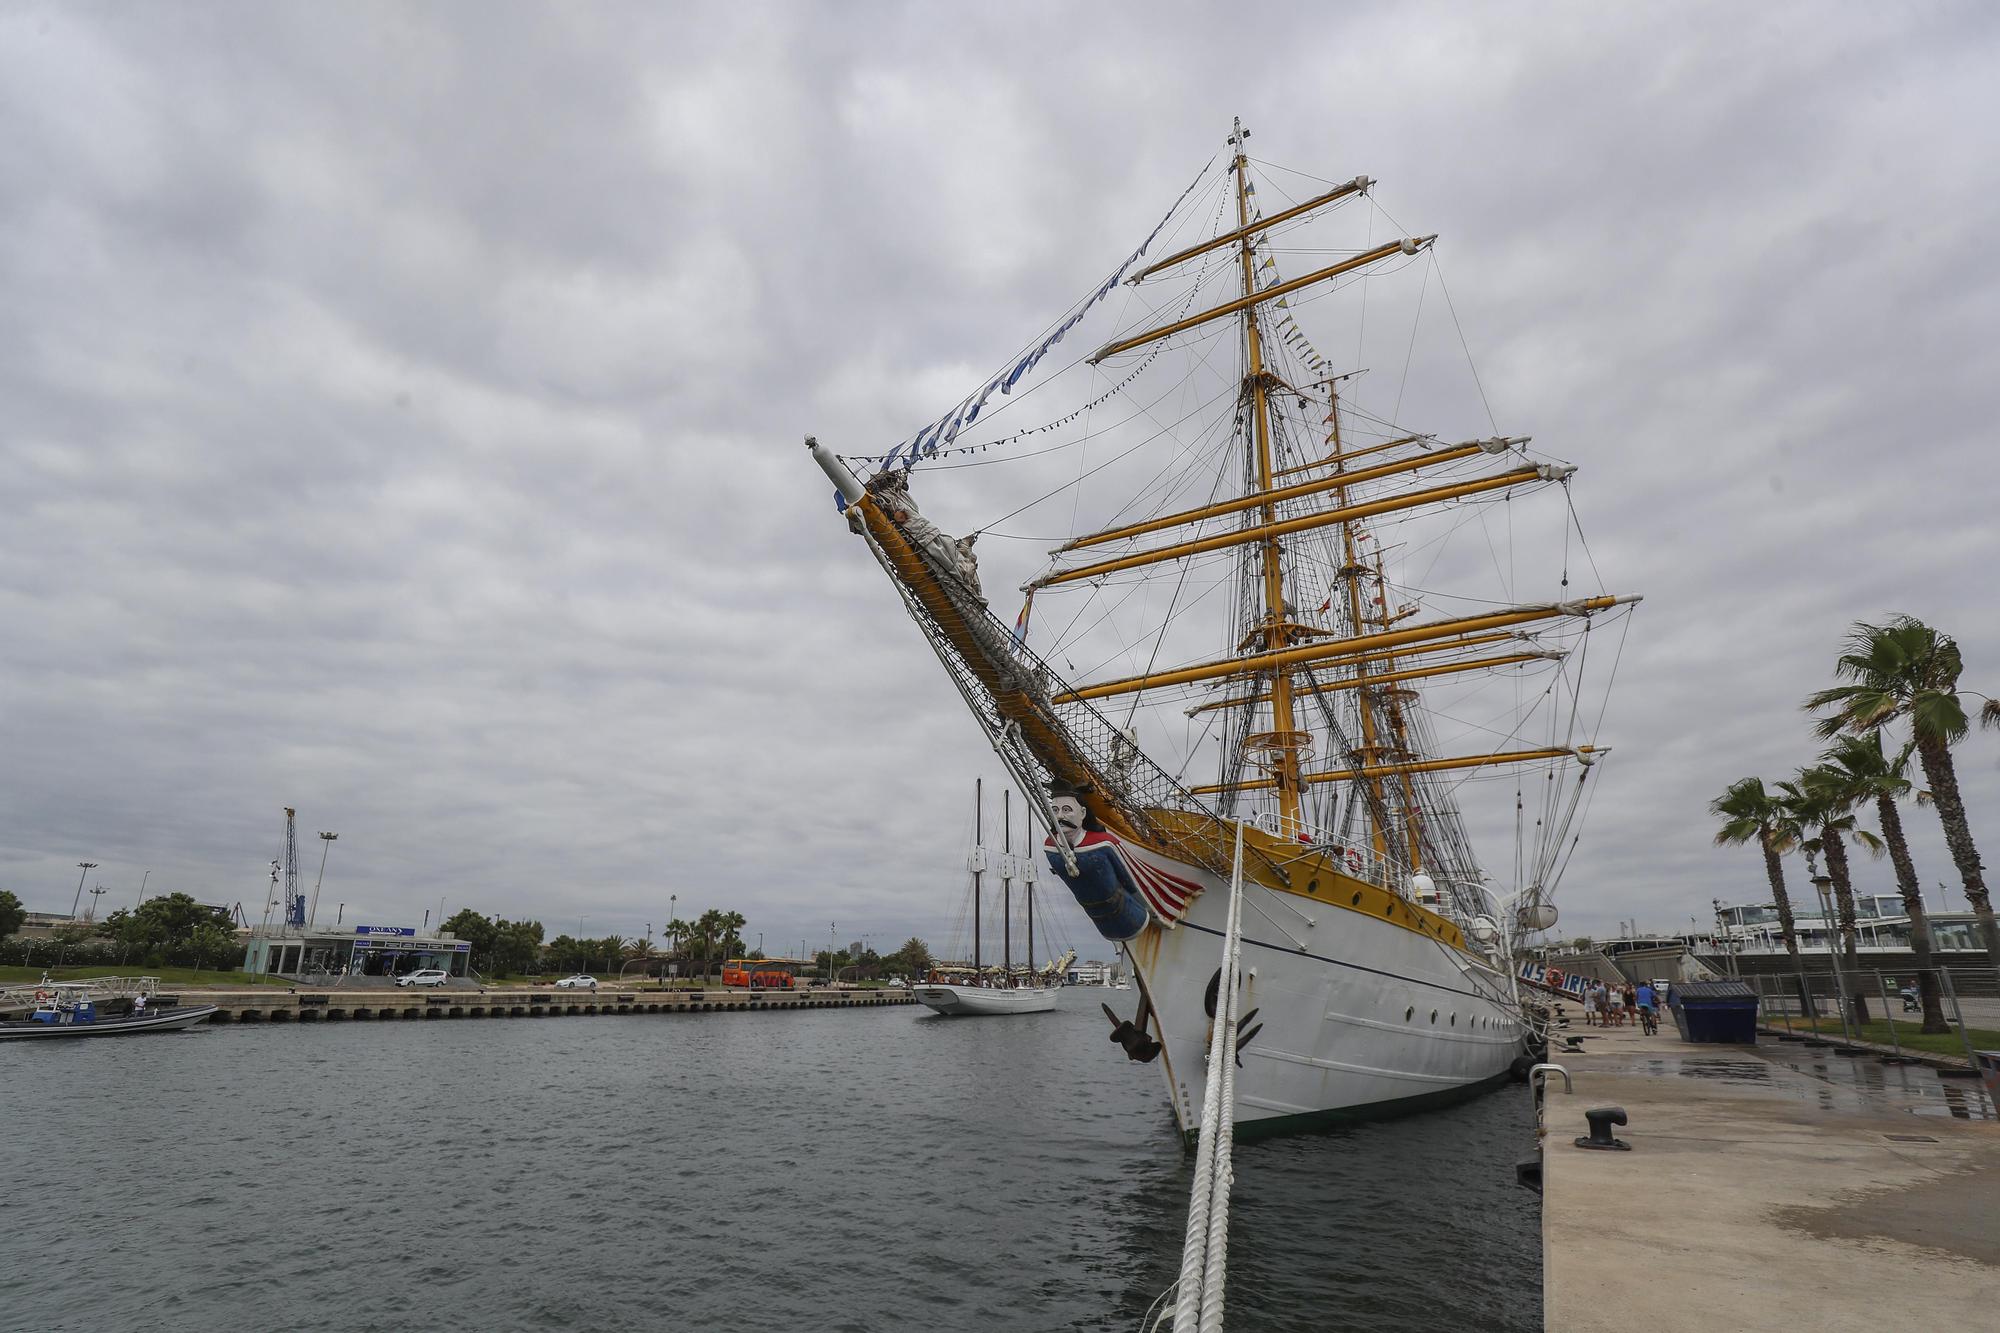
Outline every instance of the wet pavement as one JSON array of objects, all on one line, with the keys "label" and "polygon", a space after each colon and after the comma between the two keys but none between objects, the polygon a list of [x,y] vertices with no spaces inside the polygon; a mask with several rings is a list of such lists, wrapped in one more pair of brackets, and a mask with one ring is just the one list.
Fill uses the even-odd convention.
[{"label": "wet pavement", "polygon": [[[1575,1087],[1566,1095],[1557,1076],[1545,1104],[1544,1177],[1545,1323],[1566,1333],[1642,1328],[1658,1333],[1802,1327],[1856,1331],[1905,1326],[1918,1298],[1928,1327],[1991,1327],[2000,1296],[2000,1114],[1976,1080],[1941,1077],[1936,1070],[1769,1041],[1755,1047],[1690,1045],[1667,1033],[1648,1038],[1632,1028],[1585,1033],[1585,1054],[1559,1056]],[[1629,1122],[1615,1131],[1629,1151],[1579,1150],[1572,1141],[1587,1132],[1586,1108],[1623,1106]]]}]

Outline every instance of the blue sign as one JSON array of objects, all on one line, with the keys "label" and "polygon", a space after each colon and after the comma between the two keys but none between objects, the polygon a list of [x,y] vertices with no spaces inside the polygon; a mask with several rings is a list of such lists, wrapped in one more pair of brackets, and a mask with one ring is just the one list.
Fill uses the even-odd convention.
[{"label": "blue sign", "polygon": [[414,937],[417,933],[414,927],[401,927],[358,925],[355,929],[356,936],[385,936]]}]

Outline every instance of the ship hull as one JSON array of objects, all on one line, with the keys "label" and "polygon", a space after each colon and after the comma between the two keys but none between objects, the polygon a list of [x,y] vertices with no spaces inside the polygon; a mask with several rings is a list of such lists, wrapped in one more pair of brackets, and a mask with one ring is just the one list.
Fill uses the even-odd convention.
[{"label": "ship hull", "polygon": [[913,987],[914,998],[938,1014],[948,1016],[994,1016],[1046,1012],[1055,1008],[1057,988],[1047,987],[991,988],[941,983],[925,983]]},{"label": "ship hull", "polygon": [[[1393,921],[1247,882],[1243,918],[1243,1026],[1235,1121],[1238,1138],[1252,1138],[1435,1107],[1476,1094],[1505,1080],[1526,1046],[1510,978],[1465,951]],[[1123,946],[1153,1011],[1150,1031],[1162,1044],[1159,1063],[1178,1128],[1188,1136],[1200,1130],[1211,1022],[1211,981],[1219,976],[1229,886],[1212,873],[1145,851],[1145,862],[1201,885],[1176,926],[1153,922]]]}]

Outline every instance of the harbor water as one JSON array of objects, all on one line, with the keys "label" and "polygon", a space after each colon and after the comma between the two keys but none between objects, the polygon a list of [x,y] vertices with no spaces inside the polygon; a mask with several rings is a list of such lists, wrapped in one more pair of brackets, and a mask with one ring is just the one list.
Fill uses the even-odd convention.
[{"label": "harbor water", "polygon": [[[907,1009],[232,1027],[172,1035],[0,1048],[7,1132],[0,1140],[0,1328],[26,1330],[409,1327],[438,1330],[1133,1330],[1177,1270],[1191,1165],[1173,1137],[1156,1068],[1126,1065],[1097,1005],[1133,1006],[1133,993],[1071,988],[1049,1015],[948,1020]],[[1527,1092],[1511,1087],[1449,1110],[1238,1148],[1230,1257],[1231,1325],[1266,1330],[1539,1329],[1541,1256],[1538,1200],[1512,1183],[1512,1163],[1534,1149]]]}]

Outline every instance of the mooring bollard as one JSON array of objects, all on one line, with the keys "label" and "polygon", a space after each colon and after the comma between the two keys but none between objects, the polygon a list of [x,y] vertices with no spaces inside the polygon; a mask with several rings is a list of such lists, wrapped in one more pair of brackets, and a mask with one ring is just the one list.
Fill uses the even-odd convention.
[{"label": "mooring bollard", "polygon": [[1584,1115],[1590,1127],[1589,1135],[1577,1137],[1574,1141],[1577,1147],[1589,1149],[1630,1151],[1631,1144],[1613,1136],[1612,1125],[1622,1126],[1627,1124],[1627,1114],[1623,1107],[1600,1107],[1587,1110]]}]

